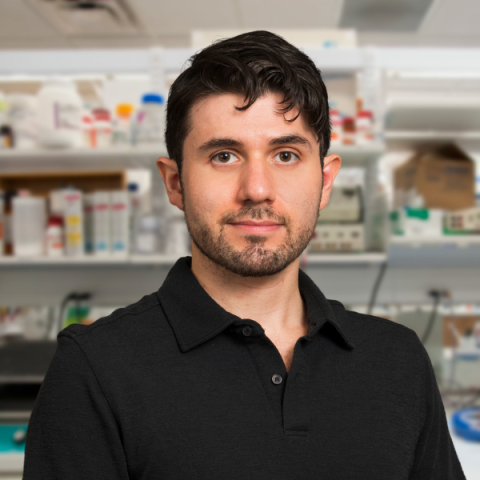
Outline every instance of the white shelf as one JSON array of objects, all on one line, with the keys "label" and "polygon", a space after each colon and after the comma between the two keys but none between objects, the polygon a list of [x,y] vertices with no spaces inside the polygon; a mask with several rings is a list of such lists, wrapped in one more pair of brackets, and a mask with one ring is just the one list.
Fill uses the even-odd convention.
[{"label": "white shelf", "polygon": [[[89,163],[101,161],[115,161],[119,159],[135,160],[138,159],[156,160],[159,156],[167,155],[166,146],[162,144],[157,145],[134,147],[89,148],[73,149],[34,149],[30,150],[14,149],[6,149],[0,150],[0,166],[7,163],[23,167],[23,163],[33,162],[43,160],[54,161],[58,163],[81,160]],[[379,155],[383,154],[385,150],[384,145],[379,143],[373,143],[370,145],[349,146],[345,145],[335,145],[331,146],[329,153],[336,153],[340,155],[345,163],[366,163],[377,159]]]},{"label": "white shelf", "polygon": [[384,135],[386,140],[463,140],[461,139],[470,140],[480,140],[480,131],[434,131],[436,130],[428,131],[393,131],[386,131]]},{"label": "white shelf", "polygon": [[[60,257],[56,258],[46,257],[30,257],[0,256],[0,266],[9,267],[41,267],[48,266],[71,267],[80,266],[84,267],[107,266],[172,266],[181,255],[156,254],[158,255],[132,255],[128,257],[100,256],[86,255],[82,257]],[[326,253],[322,254],[306,254],[306,265],[332,264],[353,264],[380,263],[386,260],[386,253]],[[305,257],[302,257],[302,265],[305,261]]]},{"label": "white shelf", "polygon": [[324,264],[369,264],[382,263],[386,261],[387,257],[386,253],[312,253],[306,255],[306,258],[301,260],[301,264],[306,264],[306,266]]},{"label": "white shelf", "polygon": [[452,246],[460,248],[473,245],[480,246],[480,235],[446,235],[442,236],[427,236],[423,237],[399,236],[392,236],[389,241],[390,245],[399,245],[413,248],[433,245],[438,246]]}]

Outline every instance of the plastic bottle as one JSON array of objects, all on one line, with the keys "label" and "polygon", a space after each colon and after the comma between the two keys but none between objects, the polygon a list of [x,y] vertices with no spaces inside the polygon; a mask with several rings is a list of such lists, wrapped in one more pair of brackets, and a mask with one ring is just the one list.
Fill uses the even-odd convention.
[{"label": "plastic bottle", "polygon": [[94,146],[101,148],[109,147],[112,143],[112,125],[110,113],[107,109],[101,108],[97,108],[92,111],[93,119],[93,125],[95,141],[94,142]]},{"label": "plastic bottle", "polygon": [[34,149],[37,145],[37,101],[36,96],[24,94],[12,94],[7,96],[7,113],[8,123],[13,131],[15,142],[14,147],[20,149]]},{"label": "plastic bottle", "polygon": [[331,145],[337,145],[342,144],[343,138],[343,130],[342,119],[341,115],[339,111],[335,109],[330,109],[330,118],[332,127],[331,136]]},{"label": "plastic bottle", "polygon": [[25,193],[21,193],[12,199],[12,223],[13,245],[13,254],[16,256],[40,256],[44,254],[44,243],[46,212],[46,202],[44,198],[29,196]]},{"label": "plastic bottle", "polygon": [[60,216],[50,216],[48,223],[45,238],[46,242],[46,250],[47,256],[52,257],[60,257],[64,255],[64,239],[63,218]]},{"label": "plastic bottle", "polygon": [[372,112],[367,110],[362,110],[357,113],[356,124],[356,145],[365,145],[370,144],[374,141],[373,122]]},{"label": "plastic bottle", "polygon": [[131,119],[134,108],[133,104],[118,104],[116,108],[116,118],[114,123],[113,140],[113,145],[130,145],[132,142],[132,136],[131,132],[132,130]]},{"label": "plastic bottle", "polygon": [[65,252],[67,256],[82,256],[84,253],[84,235],[83,212],[83,195],[81,191],[72,188],[64,189],[63,204],[63,209],[65,236]]},{"label": "plastic bottle", "polygon": [[343,144],[349,145],[353,145],[354,144],[356,139],[355,134],[355,119],[352,117],[345,117],[343,120]]},{"label": "plastic bottle", "polygon": [[112,240],[111,248],[112,254],[126,256],[129,252],[129,210],[128,206],[129,202],[128,192],[124,190],[111,191],[111,242]]},{"label": "plastic bottle", "polygon": [[3,192],[0,191],[0,255],[1,257],[4,253],[4,207],[5,209],[4,200],[4,196]]},{"label": "plastic bottle", "polygon": [[45,82],[38,94],[38,138],[39,144],[45,147],[58,148],[77,147],[82,144],[82,101],[77,91],[74,83],[70,79],[54,77]]},{"label": "plastic bottle", "polygon": [[135,144],[154,143],[163,143],[164,139],[165,118],[164,97],[158,94],[151,93],[149,94],[145,94],[142,98],[142,105],[137,114],[135,128]]},{"label": "plastic bottle", "polygon": [[136,253],[145,254],[154,254],[158,252],[159,248],[159,223],[157,218],[152,215],[144,215],[139,218],[136,226],[135,239],[135,249]]}]

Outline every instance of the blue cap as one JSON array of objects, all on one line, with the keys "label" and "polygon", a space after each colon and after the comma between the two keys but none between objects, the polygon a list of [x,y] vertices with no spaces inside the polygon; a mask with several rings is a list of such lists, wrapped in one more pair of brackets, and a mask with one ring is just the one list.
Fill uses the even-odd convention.
[{"label": "blue cap", "polygon": [[153,103],[164,104],[164,97],[161,95],[154,93],[149,93],[144,95],[143,94],[142,101],[144,103]]},{"label": "blue cap", "polygon": [[139,191],[138,190],[138,184],[136,183],[128,183],[127,187],[128,191],[133,192]]}]

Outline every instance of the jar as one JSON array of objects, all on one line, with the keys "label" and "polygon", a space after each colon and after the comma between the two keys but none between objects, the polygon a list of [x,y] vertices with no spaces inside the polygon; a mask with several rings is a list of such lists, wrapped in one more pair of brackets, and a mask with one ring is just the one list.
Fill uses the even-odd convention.
[{"label": "jar", "polygon": [[142,104],[137,114],[135,128],[135,144],[152,143],[163,143],[164,139],[165,119],[165,115],[164,100],[163,96],[156,94],[147,94],[142,97]]},{"label": "jar", "polygon": [[94,139],[95,137],[94,146],[101,148],[109,147],[112,143],[112,124],[111,120],[110,113],[107,109],[101,108],[97,108],[92,111],[93,119]]},{"label": "jar", "polygon": [[70,80],[65,78],[55,77],[50,79],[43,85],[38,94],[38,143],[44,147],[57,148],[79,147],[82,142],[82,100],[77,91],[75,84]]},{"label": "jar", "polygon": [[353,145],[355,142],[355,119],[352,117],[345,117],[343,120],[343,144],[348,145]]},{"label": "jar", "polygon": [[7,113],[8,123],[13,130],[14,140],[14,147],[21,149],[31,149],[37,147],[37,101],[36,96],[24,94],[12,94],[7,96]]},{"label": "jar", "polygon": [[64,255],[64,239],[63,218],[60,216],[50,216],[48,223],[45,238],[47,256],[52,257],[60,257]]},{"label": "jar", "polygon": [[356,127],[356,143],[359,145],[363,145],[372,143],[374,138],[373,131],[373,119],[372,112],[367,110],[357,112]]},{"label": "jar", "polygon": [[343,128],[342,119],[341,115],[339,111],[335,109],[330,109],[330,119],[332,128],[331,133],[331,145],[337,145],[342,143],[343,139]]},{"label": "jar", "polygon": [[132,104],[118,104],[116,108],[116,117],[114,126],[113,137],[113,143],[116,145],[130,145],[132,140],[131,130],[132,130],[131,120],[131,116],[134,108]]}]

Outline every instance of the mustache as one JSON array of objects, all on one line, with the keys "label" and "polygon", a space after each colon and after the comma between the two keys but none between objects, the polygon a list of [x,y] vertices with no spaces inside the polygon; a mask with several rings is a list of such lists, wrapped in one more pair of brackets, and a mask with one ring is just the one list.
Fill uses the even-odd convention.
[{"label": "mustache", "polygon": [[267,206],[256,206],[249,205],[242,207],[238,212],[228,212],[222,216],[221,223],[224,224],[244,220],[261,220],[268,219],[284,225],[289,224],[289,218],[274,211],[273,207]]}]

